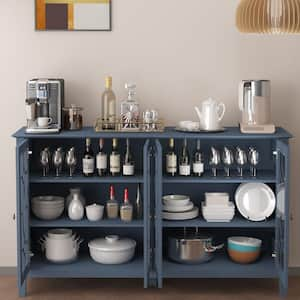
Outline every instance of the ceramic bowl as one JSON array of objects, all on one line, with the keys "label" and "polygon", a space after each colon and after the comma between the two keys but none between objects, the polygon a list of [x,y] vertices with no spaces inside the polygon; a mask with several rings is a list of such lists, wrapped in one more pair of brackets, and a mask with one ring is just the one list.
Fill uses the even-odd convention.
[{"label": "ceramic bowl", "polygon": [[193,131],[198,130],[200,129],[200,125],[199,122],[189,121],[180,121],[178,124],[178,126],[179,128],[188,130]]},{"label": "ceramic bowl", "polygon": [[32,207],[32,211],[35,216],[40,219],[45,220],[53,220],[59,218],[62,214],[64,210],[64,206],[52,207],[47,208],[43,208],[37,207],[33,205]]},{"label": "ceramic bowl", "polygon": [[93,205],[86,206],[86,214],[89,221],[98,221],[102,219],[103,218],[104,210],[104,206],[96,204],[91,204]]},{"label": "ceramic bowl", "polygon": [[184,206],[189,204],[190,202],[190,197],[183,195],[167,195],[163,197],[163,204],[167,206]]},{"label": "ceramic bowl", "polygon": [[247,264],[255,262],[259,257],[261,252],[261,247],[262,241],[256,238],[242,237],[238,236],[240,237],[232,237],[228,238],[228,253],[230,258],[235,262],[243,264]]}]

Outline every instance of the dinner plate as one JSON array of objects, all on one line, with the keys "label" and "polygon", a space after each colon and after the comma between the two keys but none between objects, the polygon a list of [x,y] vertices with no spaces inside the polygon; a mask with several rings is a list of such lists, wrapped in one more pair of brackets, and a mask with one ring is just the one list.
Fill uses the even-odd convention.
[{"label": "dinner plate", "polygon": [[240,185],[235,194],[235,199],[237,207],[242,216],[252,221],[262,221],[271,216],[275,209],[276,205],[276,200],[275,195],[271,188],[267,185],[262,183],[246,183]]},{"label": "dinner plate", "polygon": [[211,130],[195,129],[189,129],[180,127],[176,127],[175,130],[180,132],[195,133],[220,133],[225,131],[226,129],[222,127],[217,129]]},{"label": "dinner plate", "polygon": [[199,214],[199,210],[198,207],[194,207],[192,210],[185,212],[162,212],[163,219],[168,220],[185,220],[192,219],[196,218]]},{"label": "dinner plate", "polygon": [[170,212],[184,212],[192,210],[194,206],[193,202],[190,201],[187,205],[180,206],[176,205],[163,205],[163,211]]}]

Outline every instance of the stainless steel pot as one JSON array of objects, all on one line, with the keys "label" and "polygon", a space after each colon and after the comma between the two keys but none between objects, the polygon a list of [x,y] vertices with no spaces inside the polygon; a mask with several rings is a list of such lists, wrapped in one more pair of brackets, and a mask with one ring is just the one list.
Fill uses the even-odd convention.
[{"label": "stainless steel pot", "polygon": [[197,264],[204,263],[210,261],[213,257],[213,253],[218,250],[223,248],[224,244],[222,244],[215,246],[212,245],[213,241],[213,237],[199,234],[196,229],[196,233],[189,233],[185,232],[181,234],[179,233],[173,235],[168,237],[168,256],[170,259],[179,263],[188,264]]}]

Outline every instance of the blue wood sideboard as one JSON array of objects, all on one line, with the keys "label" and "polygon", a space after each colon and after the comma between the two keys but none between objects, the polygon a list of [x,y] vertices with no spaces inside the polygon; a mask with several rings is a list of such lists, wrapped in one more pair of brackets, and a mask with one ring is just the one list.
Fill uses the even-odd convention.
[{"label": "blue wood sideboard", "polygon": [[[20,296],[26,296],[26,282],[28,278],[143,278],[145,288],[152,286],[162,288],[164,278],[278,278],[279,288],[281,296],[287,295],[288,285],[289,204],[289,140],[292,136],[282,128],[277,128],[275,134],[242,134],[237,127],[228,128],[222,133],[181,133],[170,127],[159,133],[105,132],[95,132],[92,127],[87,127],[80,131],[63,131],[57,134],[26,134],[23,127],[15,133],[16,143],[18,262],[18,284]],[[163,195],[176,193],[189,195],[195,204],[199,205],[205,192],[228,192],[233,200],[238,185],[247,182],[261,182],[269,185],[276,194],[280,192],[283,197],[274,214],[263,222],[252,222],[243,218],[236,209],[236,217],[229,223],[208,223],[201,217],[192,220],[180,221],[164,221],[161,216]],[[124,223],[119,220],[104,220],[97,222],[90,222],[85,219],[78,221],[70,221],[65,214],[59,219],[52,221],[42,221],[31,215],[30,202],[31,196],[52,194],[66,196],[71,187],[80,187],[89,201],[104,204],[108,196],[109,184],[115,184],[118,199],[122,199],[122,192],[125,187],[129,187],[131,199],[134,199],[137,184],[141,184],[144,204],[144,216],[142,220],[135,220],[130,223]],[[84,139],[88,137],[92,139],[92,145],[96,154],[99,137],[106,139],[106,152],[110,152],[111,138],[120,138],[120,152],[124,152],[126,138],[133,140],[132,148],[136,161],[137,171],[135,177],[84,177],[81,173],[79,164],[77,173],[71,178],[66,174],[55,178],[54,172],[43,178],[38,160],[40,150],[47,146],[53,149],[60,146],[64,148],[75,146],[80,156],[84,150]],[[245,235],[258,237],[263,240],[263,250],[261,258],[253,264],[243,265],[233,263],[228,257],[225,251],[217,253],[211,262],[197,265],[176,264],[166,258],[166,238],[170,232],[183,230],[183,228],[197,228],[202,232],[208,232],[218,239],[225,241],[229,235]],[[255,146],[262,155],[257,177],[252,177],[246,172],[243,177],[238,177],[234,171],[229,179],[221,174],[216,178],[211,177],[208,161],[208,153],[211,146],[221,147],[226,146],[232,147],[239,146],[244,147]],[[37,240],[48,228],[71,228],[85,239],[77,262],[65,265],[55,265],[46,261],[39,248]],[[133,238],[137,241],[137,250],[135,258],[129,263],[123,265],[109,266],[97,264],[89,257],[87,244],[90,239],[109,234],[116,234]],[[190,151],[194,149],[197,138],[201,140],[201,148],[205,156],[205,174],[201,177],[168,177],[165,173],[165,152],[169,138],[174,138],[177,152],[181,144],[181,140],[187,138]]]}]

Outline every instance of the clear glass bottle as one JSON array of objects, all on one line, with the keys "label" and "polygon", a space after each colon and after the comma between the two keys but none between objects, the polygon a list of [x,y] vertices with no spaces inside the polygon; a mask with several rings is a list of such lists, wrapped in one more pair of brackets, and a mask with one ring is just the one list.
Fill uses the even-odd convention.
[{"label": "clear glass bottle", "polygon": [[114,130],[115,128],[116,116],[116,97],[112,89],[112,77],[109,76],[105,78],[105,91],[103,92],[101,101],[103,128],[105,130]]},{"label": "clear glass bottle", "polygon": [[172,137],[169,141],[169,147],[168,151],[166,155],[166,172],[168,175],[175,176],[177,172],[177,156],[175,152],[175,147],[174,140]]},{"label": "clear glass bottle", "polygon": [[136,92],[136,85],[134,84],[127,84],[129,83],[125,84],[125,89],[129,90],[128,91],[128,98],[121,103],[121,125],[123,129],[135,129],[139,128],[139,121],[140,115],[139,108],[139,104],[135,98]]},{"label": "clear glass bottle", "polygon": [[131,222],[133,218],[133,207],[131,203],[130,205],[129,198],[128,188],[127,187],[124,191],[124,201],[122,205],[120,207],[120,212],[121,220],[125,222]]},{"label": "clear glass bottle", "polygon": [[89,177],[93,176],[94,174],[95,164],[95,160],[93,151],[91,147],[91,140],[92,139],[88,138],[86,140],[86,148],[83,157],[82,161],[83,171],[84,176]]},{"label": "clear glass bottle", "polygon": [[202,152],[201,151],[201,143],[199,139],[197,141],[196,149],[193,156],[193,173],[195,176],[199,176],[199,177],[203,175],[204,171],[204,157]]},{"label": "clear glass bottle", "polygon": [[100,139],[99,142],[99,152],[97,155],[96,160],[96,164],[99,176],[105,176],[107,172],[107,155],[104,151],[104,139]]},{"label": "clear glass bottle", "polygon": [[106,208],[107,218],[110,219],[114,219],[118,218],[119,210],[119,203],[116,201],[115,196],[115,192],[114,187],[112,184],[110,187],[110,195],[109,199],[106,204]]},{"label": "clear glass bottle", "polygon": [[137,194],[135,204],[135,212],[134,214],[136,219],[138,220],[143,219],[143,204],[141,194],[141,188],[139,183],[137,189]]},{"label": "clear glass bottle", "polygon": [[179,175],[184,176],[190,176],[191,174],[191,166],[190,157],[187,146],[187,139],[184,139],[183,143],[182,150],[179,160]]},{"label": "clear glass bottle", "polygon": [[112,141],[112,151],[110,155],[110,174],[113,176],[117,176],[119,175],[121,170],[120,163],[120,154],[118,150],[118,140],[114,138]]},{"label": "clear glass bottle", "polygon": [[126,176],[134,176],[135,166],[133,158],[130,147],[130,143],[129,139],[126,139],[126,150],[124,158],[123,169],[123,175]]}]

